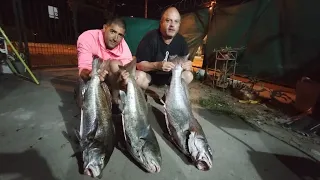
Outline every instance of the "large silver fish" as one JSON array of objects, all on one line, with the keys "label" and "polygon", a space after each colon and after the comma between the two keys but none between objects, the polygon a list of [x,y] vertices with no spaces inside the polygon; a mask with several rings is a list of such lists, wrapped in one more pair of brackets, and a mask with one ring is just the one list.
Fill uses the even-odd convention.
[{"label": "large silver fish", "polygon": [[200,124],[198,122],[196,118],[194,117],[189,99],[189,94],[187,86],[185,82],[182,78],[182,64],[188,60],[189,55],[185,56],[169,56],[169,61],[174,63],[176,65],[172,71],[172,77],[170,85],[165,93],[165,103],[163,100],[164,105],[164,109],[167,128],[169,132],[169,136],[167,136],[178,148],[182,152],[187,156],[190,157],[195,166],[200,170],[205,171],[211,169],[212,165],[212,150],[208,143],[205,135]]},{"label": "large silver fish", "polygon": [[77,131],[76,134],[80,143],[82,153],[84,169],[84,173],[94,178],[102,178],[102,172],[109,160],[113,152],[115,145],[115,134],[114,125],[112,120],[111,103],[111,95],[108,87],[105,83],[100,81],[98,74],[98,70],[102,62],[98,57],[93,60],[92,66],[91,79],[86,83],[80,81],[81,104],[81,117],[80,132]]},{"label": "large silver fish", "polygon": [[161,168],[162,159],[159,145],[153,129],[152,129],[148,120],[148,105],[145,98],[143,90],[136,84],[135,77],[136,61],[135,59],[124,67],[120,67],[120,69],[129,71],[129,75],[128,82],[126,88],[126,92],[120,90],[120,96],[121,102],[120,108],[122,111],[122,119],[126,148],[127,150],[138,163],[146,170],[151,173],[156,173],[160,172]]}]

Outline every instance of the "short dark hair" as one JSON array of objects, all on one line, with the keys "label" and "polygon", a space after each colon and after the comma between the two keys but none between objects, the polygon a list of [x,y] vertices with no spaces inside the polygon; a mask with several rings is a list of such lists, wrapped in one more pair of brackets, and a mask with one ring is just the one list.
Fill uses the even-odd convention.
[{"label": "short dark hair", "polygon": [[125,30],[126,30],[126,24],[124,20],[122,18],[118,17],[113,17],[109,19],[108,19],[106,23],[107,26],[110,26],[111,24],[115,24],[121,27]]}]

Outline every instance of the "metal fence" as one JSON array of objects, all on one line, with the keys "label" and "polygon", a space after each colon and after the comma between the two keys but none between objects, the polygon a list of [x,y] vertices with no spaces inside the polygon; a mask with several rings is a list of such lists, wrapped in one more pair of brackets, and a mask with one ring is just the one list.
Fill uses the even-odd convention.
[{"label": "metal fence", "polygon": [[82,1],[70,0],[7,0],[0,8],[0,25],[4,30],[7,35],[19,51],[25,54],[31,68],[44,67],[73,66],[77,65],[76,41],[79,34],[88,29],[100,29],[110,13],[110,2],[107,0],[100,0],[98,5],[86,0]]}]

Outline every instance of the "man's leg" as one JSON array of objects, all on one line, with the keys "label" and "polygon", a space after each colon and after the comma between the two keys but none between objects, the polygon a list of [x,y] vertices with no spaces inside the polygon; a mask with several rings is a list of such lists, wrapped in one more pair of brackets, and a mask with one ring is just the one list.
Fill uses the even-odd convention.
[{"label": "man's leg", "polygon": [[[153,74],[152,79],[152,84],[153,84],[159,88],[160,88],[161,92],[161,94],[159,94],[159,100],[165,101],[165,98],[166,92],[170,85],[172,76],[171,73],[161,73],[159,74]],[[162,104],[161,101],[160,104]]]},{"label": "man's leg", "polygon": [[185,81],[187,85],[192,82],[193,78],[193,73],[190,71],[183,71],[182,73],[182,77]]},{"label": "man's leg", "polygon": [[[147,73],[142,71],[136,70],[136,74],[135,78],[137,83],[139,87],[141,87],[144,92],[147,90],[150,84],[151,80],[151,76]],[[147,95],[145,92],[145,98],[147,102],[148,97],[147,99]]]},{"label": "man's leg", "polygon": [[117,61],[111,61],[109,65],[110,68],[107,77],[107,82],[110,86],[110,90],[112,97],[112,110],[113,114],[119,114],[121,113],[118,106],[120,101],[119,96],[120,85],[118,81],[120,76],[119,67],[120,64],[121,66],[121,63]]},{"label": "man's leg", "polygon": [[135,76],[137,84],[144,90],[146,90],[148,88],[151,81],[151,76],[147,73],[142,71],[136,70],[136,78]]}]

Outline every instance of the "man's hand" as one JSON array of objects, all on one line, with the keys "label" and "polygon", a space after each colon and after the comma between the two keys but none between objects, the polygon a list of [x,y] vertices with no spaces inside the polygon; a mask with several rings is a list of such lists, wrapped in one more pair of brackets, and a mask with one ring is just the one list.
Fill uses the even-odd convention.
[{"label": "man's hand", "polygon": [[[105,81],[105,78],[108,73],[109,75],[109,68],[110,70],[109,63],[108,61],[103,61],[100,66],[98,72],[98,76],[99,74],[100,81]],[[90,72],[90,76],[91,78],[91,74]]]},{"label": "man's hand", "polygon": [[182,64],[182,68],[187,71],[192,71],[192,61],[188,60],[188,61]]},{"label": "man's hand", "polygon": [[172,70],[175,66],[172,62],[163,62],[162,65],[162,70],[168,72]]},{"label": "man's hand", "polygon": [[[108,71],[107,70],[103,70],[99,69],[98,71],[98,75],[100,79],[100,81],[105,81],[105,78],[108,73]],[[90,72],[90,76],[91,78],[91,74]]]},{"label": "man's hand", "polygon": [[128,82],[129,72],[128,72],[124,70],[122,71],[120,71],[120,75],[118,81],[120,84],[120,86],[125,86]]}]

